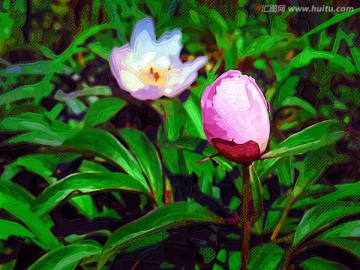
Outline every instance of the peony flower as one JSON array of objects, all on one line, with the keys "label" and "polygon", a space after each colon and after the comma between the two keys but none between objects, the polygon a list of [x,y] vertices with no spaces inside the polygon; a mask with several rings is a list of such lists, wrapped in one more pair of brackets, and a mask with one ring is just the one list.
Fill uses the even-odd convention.
[{"label": "peony flower", "polygon": [[230,70],[222,75],[206,88],[202,96],[201,101],[203,124],[205,134],[208,140],[219,152],[223,156],[232,161],[243,163],[251,162],[258,158],[265,150],[267,146],[270,130],[268,107],[264,96],[253,78],[242,74],[236,70]]},{"label": "peony flower", "polygon": [[120,48],[115,48],[111,55],[111,69],[121,88],[127,91],[134,97],[141,100],[156,99],[162,96],[172,97],[179,94],[193,83],[197,76],[197,72],[207,61],[207,57],[199,57],[191,62],[183,63],[179,57],[182,48],[181,39],[182,35],[180,30],[174,30],[170,32],[166,32],[156,41],[153,19],[145,18],[137,23],[133,31],[130,43]]}]

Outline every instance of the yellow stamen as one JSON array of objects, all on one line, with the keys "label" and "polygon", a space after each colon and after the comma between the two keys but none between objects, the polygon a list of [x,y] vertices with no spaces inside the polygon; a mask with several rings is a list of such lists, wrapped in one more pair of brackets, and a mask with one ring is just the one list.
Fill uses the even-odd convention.
[{"label": "yellow stamen", "polygon": [[161,69],[157,68],[151,64],[150,64],[142,70],[139,74],[139,79],[146,84],[155,86],[162,87],[166,86],[168,81],[170,70],[170,68],[166,69]]}]

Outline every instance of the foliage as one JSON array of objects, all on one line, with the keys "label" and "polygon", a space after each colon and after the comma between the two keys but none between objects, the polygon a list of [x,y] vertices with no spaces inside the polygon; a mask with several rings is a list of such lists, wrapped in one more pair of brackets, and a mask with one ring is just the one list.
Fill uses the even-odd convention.
[{"label": "foliage", "polygon": [[[351,263],[359,259],[359,185],[354,156],[359,147],[358,132],[354,128],[356,108],[360,106],[360,96],[357,83],[360,70],[358,35],[352,25],[359,19],[359,9],[343,13],[319,13],[307,18],[317,27],[303,28],[297,21],[300,15],[289,11],[281,13],[265,13],[250,1],[223,1],[224,5],[216,5],[211,1],[160,1],[150,0],[116,1],[71,1],[5,1],[0,6],[0,128],[1,132],[0,221],[0,269],[109,269],[130,269],[139,265],[149,266],[146,257],[165,247],[177,254],[172,257],[155,257],[150,266],[162,269],[239,269],[241,260],[240,227],[240,213],[242,183],[240,166],[219,156],[202,163],[197,162],[217,153],[205,139],[201,119],[200,98],[204,88],[226,70],[236,69],[255,78],[270,104],[271,112],[271,138],[267,152],[249,168],[255,216],[252,220],[252,241],[248,269],[287,269],[299,267],[306,269],[353,269]],[[148,16],[154,17],[159,35],[168,29],[182,28],[184,48],[181,57],[188,61],[199,55],[206,55],[210,61],[200,72],[195,84],[179,97],[170,99],[164,98],[151,102],[140,102],[121,90],[110,73],[108,61],[112,49],[128,42],[133,27],[137,21]],[[315,253],[318,246],[347,254],[349,261]],[[181,242],[190,256],[184,256],[172,242]],[[35,257],[24,258],[28,246],[37,249]]]}]

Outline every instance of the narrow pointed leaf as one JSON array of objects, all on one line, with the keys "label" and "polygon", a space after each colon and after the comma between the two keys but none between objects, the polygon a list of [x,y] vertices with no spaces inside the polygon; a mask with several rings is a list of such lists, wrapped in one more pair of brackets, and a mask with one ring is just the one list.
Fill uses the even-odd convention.
[{"label": "narrow pointed leaf", "polygon": [[94,245],[88,244],[71,244],[73,245],[64,246],[57,249],[53,250],[46,254],[37,261],[32,265],[30,266],[29,270],[47,269],[58,270],[72,270],[76,268],[80,261],[88,257],[100,254],[101,250],[100,247]]},{"label": "narrow pointed leaf", "polygon": [[163,178],[161,161],[157,152],[152,142],[148,139],[144,133],[134,129],[129,129],[121,129],[120,133],[130,147],[134,155],[137,159],[142,169],[149,180],[154,196],[156,200],[159,205],[163,204],[162,200],[163,198]]},{"label": "narrow pointed leaf", "polygon": [[320,239],[324,239],[337,238],[341,237],[342,238],[360,238],[360,220],[354,220],[356,221],[352,221],[344,223],[329,230],[323,233],[319,238]]},{"label": "narrow pointed leaf", "polygon": [[31,193],[21,186],[13,182],[2,180],[0,177],[0,192],[1,192],[11,197],[16,200],[25,204],[31,205],[34,201],[34,197]]},{"label": "narrow pointed leaf", "polygon": [[292,155],[303,154],[309,151],[318,149],[324,146],[332,144],[341,139],[345,134],[338,120],[328,120],[316,124],[305,129],[291,136],[282,142],[274,149],[262,155],[262,158],[268,158],[285,156]]},{"label": "narrow pointed leaf", "polygon": [[265,270],[274,270],[278,269],[277,267],[284,253],[283,249],[277,245],[273,243],[269,243],[254,248],[250,250],[248,265],[247,264],[248,269]]},{"label": "narrow pointed leaf", "polygon": [[105,122],[107,121],[119,111],[122,107],[126,105],[126,102],[118,98],[111,97],[109,98],[102,98],[98,100],[90,106],[87,112],[85,120],[85,126],[90,126],[92,127]]},{"label": "narrow pointed leaf", "polygon": [[305,270],[317,270],[321,269],[332,270],[340,270],[338,269],[345,270],[350,270],[349,268],[344,265],[338,263],[333,261],[326,260],[322,258],[317,257],[313,257],[313,258],[308,259],[300,263],[300,266]]},{"label": "narrow pointed leaf", "polygon": [[34,238],[34,235],[27,229],[21,225],[15,222],[10,221],[6,220],[0,220],[0,229],[1,227],[0,234],[0,239],[7,240],[9,236],[13,236],[24,237]]},{"label": "narrow pointed leaf", "polygon": [[[113,235],[109,238],[104,247],[103,257],[100,261],[98,268],[99,269],[114,255],[122,251],[128,246],[138,241],[143,241],[149,236],[156,234],[161,242],[167,234],[163,235],[168,229],[195,224],[200,224],[223,223],[223,220],[212,213],[206,208],[194,202],[178,202],[169,205],[161,206],[143,217],[122,227],[113,233]],[[156,244],[156,242],[152,242],[152,244]]]},{"label": "narrow pointed leaf", "polygon": [[0,209],[4,209],[18,219],[24,224],[26,225],[36,238],[36,243],[43,248],[47,250],[60,246],[59,241],[55,237],[50,230],[49,226],[42,222],[38,216],[29,209],[29,205],[15,199],[5,194],[0,192]]},{"label": "narrow pointed leaf", "polygon": [[118,166],[122,168],[129,174],[133,177],[141,181],[147,187],[147,183],[142,173],[141,168],[135,159],[127,149],[113,136],[109,133],[105,131],[98,129],[93,129],[91,130],[87,130],[81,131],[71,138],[65,141],[62,146],[70,149],[76,151],[94,154],[94,155],[102,157],[114,163]]},{"label": "narrow pointed leaf", "polygon": [[351,240],[344,238],[327,238],[319,237],[317,240],[321,242],[322,244],[326,244],[332,246],[337,247],[346,251],[351,254],[357,258],[360,258],[360,248],[359,241],[357,240]]},{"label": "narrow pointed leaf", "polygon": [[360,212],[360,204],[353,202],[334,202],[330,203],[326,203],[320,204],[307,211],[300,222],[296,230],[294,240],[295,245],[302,241],[306,238],[315,233],[327,227],[329,227],[334,223],[345,217],[350,216],[356,214]]},{"label": "narrow pointed leaf", "polygon": [[[302,194],[292,208],[302,207],[302,208],[321,203],[326,202],[341,201],[360,200],[360,192],[359,194],[360,186],[360,181],[353,183],[336,185],[334,192],[328,192],[327,189],[330,191],[334,189],[327,186],[322,185],[317,188],[317,185],[313,185],[314,190],[309,194]],[[310,195],[313,194],[314,198]],[[309,190],[311,186],[307,189]],[[321,194],[323,196],[318,196]],[[326,193],[326,195],[322,194]]]},{"label": "narrow pointed leaf", "polygon": [[255,211],[256,217],[255,215],[255,220],[252,221],[255,222],[259,219],[263,212],[263,192],[260,180],[255,169],[254,165],[252,165],[249,167],[250,175],[250,179],[252,187],[253,198]]},{"label": "narrow pointed leaf", "polygon": [[292,197],[296,198],[303,192],[307,189],[306,188],[319,178],[328,167],[334,164],[343,162],[349,158],[344,155],[336,154],[333,146],[329,146],[318,150],[319,151],[313,151],[307,154],[305,158],[301,161],[296,164],[296,168],[300,171],[300,173],[295,183]]},{"label": "narrow pointed leaf", "polygon": [[33,211],[40,216],[52,210],[59,203],[70,195],[78,195],[97,192],[119,190],[144,193],[148,194],[147,188],[143,186],[141,182],[126,174],[120,173],[80,173],[78,174],[74,174],[67,177],[48,187],[35,201],[33,205]]}]

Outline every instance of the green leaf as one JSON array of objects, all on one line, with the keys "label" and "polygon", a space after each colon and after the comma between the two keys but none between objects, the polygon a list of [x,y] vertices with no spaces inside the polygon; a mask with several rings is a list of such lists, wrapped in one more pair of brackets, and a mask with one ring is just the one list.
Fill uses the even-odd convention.
[{"label": "green leaf", "polygon": [[78,133],[64,142],[62,146],[78,152],[83,152],[93,154],[96,156],[102,157],[112,162],[116,165],[122,168],[129,174],[136,179],[142,182],[144,186],[148,186],[148,185],[144,177],[140,166],[135,159],[125,147],[113,136],[109,133],[105,131],[98,129],[91,129],[78,132]]},{"label": "green leaf", "polygon": [[296,86],[297,86],[300,79],[300,77],[298,76],[293,76],[288,78],[279,86],[279,87],[278,91],[275,93],[274,100],[272,103],[272,104],[275,110],[276,109],[281,106],[281,103],[288,97],[293,96],[296,92]]},{"label": "green leaf", "polygon": [[0,239],[7,240],[9,236],[13,235],[14,236],[25,237],[34,238],[34,235],[28,230],[19,224],[18,223],[6,220],[1,220],[0,218],[0,229],[1,227],[0,234]]},{"label": "green leaf", "polygon": [[17,262],[17,260],[15,259],[11,261],[4,264],[2,264],[0,265],[1,267],[0,269],[3,270],[14,270]]},{"label": "green leaf", "polygon": [[160,265],[160,269],[176,269],[176,265],[166,262],[162,262]]},{"label": "green leaf", "polygon": [[53,234],[51,232],[49,226],[44,223],[29,209],[30,207],[29,205],[15,199],[1,192],[0,193],[0,209],[4,209],[18,219],[24,224],[25,224],[35,237],[34,241],[41,247],[46,250],[54,248],[60,246],[60,244]]},{"label": "green leaf", "polygon": [[227,251],[225,249],[221,249],[217,255],[216,259],[217,257],[217,261],[218,260],[223,263],[225,263],[227,259]]},{"label": "green leaf", "polygon": [[110,173],[110,170],[109,170],[103,166],[97,163],[87,160],[83,160],[82,163],[79,168],[79,172],[86,173],[94,172],[105,173]]},{"label": "green leaf", "polygon": [[53,175],[59,163],[63,163],[72,161],[79,157],[80,155],[65,153],[67,154],[40,154],[26,155],[21,157],[12,163],[6,166],[4,171],[0,178],[1,180],[6,181],[10,181],[13,177],[24,169],[35,174],[39,175],[43,178],[50,183],[52,183],[57,180]]},{"label": "green leaf", "polygon": [[[333,192],[328,193],[329,186],[320,185],[322,186],[317,187],[317,185],[313,185],[308,188],[313,187],[313,189],[310,194],[302,194],[292,208],[300,207],[304,208],[310,205],[313,205],[325,202],[328,202],[344,200],[360,200],[360,196],[359,192],[360,188],[360,181],[355,183],[345,184],[336,185]],[[317,198],[314,198],[311,196],[312,194]],[[325,191],[329,194],[324,195]]]},{"label": "green leaf", "polygon": [[72,234],[64,238],[65,242],[69,243],[70,244],[79,244],[84,243],[88,239],[94,236],[102,236],[107,238],[108,237],[111,235],[111,232],[107,230],[93,230],[93,231],[79,235],[80,234]]},{"label": "green leaf", "polygon": [[272,174],[282,163],[282,159],[280,158],[272,158],[271,159],[259,160],[253,162],[259,177],[261,181],[262,180]]},{"label": "green leaf", "polygon": [[357,8],[352,11],[336,14],[335,16],[316,27],[302,36],[301,39],[307,38],[309,36],[328,27],[341,21],[359,12],[360,12],[360,8]]},{"label": "green leaf", "polygon": [[[175,163],[173,160],[175,154],[177,155],[176,151],[183,150],[189,151],[189,153],[183,154],[192,160],[184,159],[187,171],[181,172],[182,174],[195,172],[196,174],[201,175],[201,168],[210,168],[206,163],[209,163],[212,168],[211,162],[205,162],[205,166],[198,166],[202,164],[197,164],[195,163],[203,159],[212,155],[216,154],[217,152],[212,146],[205,141],[197,137],[188,136],[184,136],[174,141],[161,141],[158,143],[164,157],[163,159],[167,167],[170,167],[171,172],[175,173],[179,173],[180,171],[178,164],[173,164]],[[235,165],[235,164],[222,157],[215,157],[214,159],[218,164],[218,168],[224,171],[231,171]],[[201,154],[202,155],[194,153],[199,146],[204,143],[206,144]],[[213,169],[210,170],[213,171]]]},{"label": "green leaf", "polygon": [[0,129],[7,131],[20,131],[29,132],[17,136],[12,138],[7,141],[9,143],[14,143],[23,142],[36,143],[55,146],[59,145],[74,132],[69,126],[58,120],[50,120],[46,115],[37,113],[27,112],[14,116],[8,117],[0,121]]},{"label": "green leaf", "polygon": [[324,258],[314,257],[309,259],[308,259],[300,263],[300,266],[305,270],[317,270],[321,269],[332,270],[340,270],[338,269],[345,270],[350,270],[349,268],[343,265],[336,262],[331,261],[323,259]]},{"label": "green leaf", "polygon": [[154,197],[159,205],[162,205],[164,187],[163,182],[163,178],[161,161],[157,152],[152,142],[148,139],[144,133],[134,129],[121,129],[120,133],[130,147],[130,148],[148,179],[149,180],[151,189]]},{"label": "green leaf", "polygon": [[329,203],[323,203],[314,207],[306,212],[299,224],[296,230],[293,244],[295,245],[302,241],[311,235],[325,228],[329,227],[334,223],[343,218],[349,216],[356,214],[360,212],[360,204],[352,202],[333,202]]},{"label": "green leaf", "polygon": [[359,238],[360,236],[360,220],[357,220],[353,221],[347,222],[330,229],[322,234],[318,239],[322,239],[337,238],[341,237],[342,238]]},{"label": "green leaf", "polygon": [[28,131],[26,130],[41,131],[48,132],[50,133],[49,129],[48,129],[50,125],[45,116],[41,114],[37,113],[30,112],[26,112],[15,116],[11,116],[3,119],[0,122],[0,127],[2,130],[11,131]]},{"label": "green leaf", "polygon": [[78,195],[97,192],[107,191],[120,190],[144,193],[148,194],[147,188],[143,186],[141,182],[126,174],[120,173],[80,173],[71,175],[46,188],[44,192],[36,199],[33,205],[33,211],[40,216],[52,210],[59,203],[70,195]]},{"label": "green leaf", "polygon": [[272,232],[275,228],[282,215],[283,211],[286,206],[286,199],[281,197],[279,197],[272,203],[271,207],[266,213],[266,217],[265,221],[264,230],[266,232]]},{"label": "green leaf", "polygon": [[[82,85],[83,89],[75,92],[77,97],[86,96],[110,96],[112,95],[112,91],[110,87],[102,85],[92,86],[94,87],[89,86],[85,83],[83,84]],[[97,26],[95,26],[99,29],[101,27]],[[100,26],[104,26],[106,25],[102,25]]]},{"label": "green leaf", "polygon": [[249,259],[247,267],[248,269],[265,270],[276,270],[279,263],[284,253],[283,249],[277,245],[273,243],[268,243],[254,248],[250,250]]},{"label": "green leaf", "polygon": [[34,196],[27,190],[21,186],[15,183],[10,181],[6,181],[1,178],[0,179],[0,192],[1,192],[15,199],[16,200],[25,204],[31,205],[32,204],[34,200]]},{"label": "green leaf", "polygon": [[127,224],[116,231],[113,234],[106,243],[104,247],[103,257],[98,265],[98,269],[102,269],[102,266],[107,262],[109,258],[125,249],[125,247],[138,241],[142,241],[155,233],[165,231],[171,228],[177,228],[180,226],[195,224],[221,223],[222,219],[218,217],[202,206],[194,202],[178,202],[169,205],[161,206],[143,217],[137,220]]},{"label": "green leaf", "polygon": [[212,270],[224,270],[224,268],[216,263],[213,265],[213,266]]},{"label": "green leaf", "polygon": [[183,129],[188,119],[186,116],[182,102],[178,99],[157,99],[152,105],[162,116],[164,120],[164,129],[159,130],[159,132],[163,131],[165,136],[166,140],[172,141],[180,137],[183,133]]},{"label": "green leaf", "polygon": [[254,221],[253,222],[257,221],[259,219],[263,212],[263,192],[260,180],[255,169],[254,165],[251,165],[249,168],[250,176],[250,180],[252,187],[253,198],[255,211],[256,216]]},{"label": "green leaf", "polygon": [[95,245],[87,244],[71,244],[73,245],[64,246],[51,251],[42,257],[32,265],[30,266],[29,270],[47,269],[58,270],[74,270],[81,260],[82,260],[91,256],[97,255],[101,253],[101,248]]},{"label": "green leaf", "polygon": [[330,166],[337,163],[342,162],[348,158],[344,155],[335,154],[336,150],[333,149],[333,147],[324,147],[324,148],[308,153],[303,161],[298,162],[295,166],[299,171],[300,173],[296,181],[292,194],[293,197],[296,198],[312,183],[319,178],[326,169]]},{"label": "green leaf", "polygon": [[317,112],[315,108],[308,102],[304,100],[297,97],[288,97],[280,104],[283,106],[296,106],[300,107],[304,110],[311,116],[315,117],[317,114]]},{"label": "green leaf", "polygon": [[264,52],[268,53],[272,51],[275,52],[282,48],[280,47],[288,46],[289,43],[294,39],[294,35],[290,33],[277,33],[275,32],[270,35],[262,36],[257,38],[253,41],[251,43],[245,51],[243,56],[242,57],[253,55],[259,55]]},{"label": "green leaf", "polygon": [[308,66],[313,59],[323,59],[327,60],[332,64],[339,65],[342,69],[343,67],[344,71],[348,73],[356,71],[355,67],[350,60],[338,54],[332,52],[322,51],[316,51],[311,48],[307,47],[299,54],[292,60],[291,65],[292,68],[301,68],[305,66]]},{"label": "green leaf", "polygon": [[190,176],[193,172],[194,173],[198,176],[198,184],[202,193],[212,196],[213,194],[213,189],[212,191],[214,176],[214,169],[215,169],[211,162],[205,162],[198,164],[196,163],[201,160],[205,157],[203,156],[190,151],[184,151],[184,159],[188,172],[187,172]]},{"label": "green leaf", "polygon": [[43,81],[32,85],[28,85],[22,86],[10,91],[0,95],[0,106],[5,105],[7,110],[10,110],[12,102],[16,102],[21,100],[30,99],[28,98],[34,99],[35,104],[39,104],[42,98],[49,95],[52,91],[54,87],[54,86],[47,81]]},{"label": "green leaf", "polygon": [[241,265],[241,260],[242,256],[241,252],[235,251],[230,251],[229,254],[229,258],[228,262],[229,268],[231,270],[239,270]]},{"label": "green leaf", "polygon": [[199,252],[203,259],[205,264],[209,264],[210,263],[215,259],[216,255],[216,253],[213,248],[209,247],[199,248]]},{"label": "green leaf", "polygon": [[316,240],[327,244],[341,248],[354,255],[357,257],[360,257],[360,246],[358,240],[360,236],[360,220],[353,221],[347,222],[335,227],[328,230],[318,237]]},{"label": "green leaf", "polygon": [[315,150],[324,146],[334,143],[343,137],[346,133],[342,130],[341,126],[337,120],[328,120],[316,124],[309,127],[291,136],[281,143],[275,148],[261,156],[263,158],[269,158],[286,156],[291,155],[303,154],[311,150]]},{"label": "green leaf", "polygon": [[321,237],[316,240],[320,241],[323,244],[328,244],[328,245],[337,247],[342,249],[353,255],[357,258],[359,258],[360,256],[360,247],[359,242],[358,240],[354,240],[354,241],[342,238],[327,238],[325,239]]},{"label": "green leaf", "polygon": [[192,93],[188,98],[184,104],[184,107],[189,117],[190,121],[192,121],[195,127],[198,136],[203,139],[206,139],[203,129],[201,111],[199,98],[196,95]]},{"label": "green leaf", "polygon": [[283,163],[278,167],[276,171],[278,176],[280,186],[292,186],[294,182],[294,174],[292,157],[291,156],[289,157],[284,157],[283,159]]},{"label": "green leaf", "polygon": [[120,217],[116,210],[109,208],[105,205],[103,205],[101,211],[99,211],[96,207],[92,198],[91,195],[81,195],[83,196],[74,197],[69,200],[71,204],[75,206],[79,213],[83,215],[89,219],[89,220],[93,220],[97,218],[104,217],[116,219],[120,219]]},{"label": "green leaf", "polygon": [[88,110],[85,119],[85,126],[90,126],[92,127],[100,124],[106,122],[113,116],[122,108],[126,105],[126,102],[118,98],[101,98],[91,105]]}]

